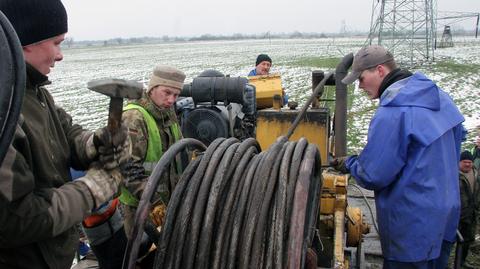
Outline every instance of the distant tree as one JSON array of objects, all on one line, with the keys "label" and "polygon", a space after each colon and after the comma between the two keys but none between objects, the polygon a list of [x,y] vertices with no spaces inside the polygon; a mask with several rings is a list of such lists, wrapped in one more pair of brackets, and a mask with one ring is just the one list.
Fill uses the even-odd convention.
[{"label": "distant tree", "polygon": [[297,31],[294,32],[290,34],[290,38],[302,38],[303,36],[303,34],[301,32]]},{"label": "distant tree", "polygon": [[74,42],[74,38],[72,37],[68,37],[63,41],[63,45],[64,44],[69,48],[73,46]]}]

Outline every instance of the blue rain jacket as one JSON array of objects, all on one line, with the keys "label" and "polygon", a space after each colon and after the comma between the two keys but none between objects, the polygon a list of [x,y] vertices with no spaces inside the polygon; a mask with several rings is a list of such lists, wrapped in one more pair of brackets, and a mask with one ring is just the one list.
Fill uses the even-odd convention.
[{"label": "blue rain jacket", "polygon": [[434,259],[439,256],[443,239],[453,242],[459,219],[460,207],[458,176],[458,166],[461,142],[465,134],[462,124],[464,118],[448,95],[423,74],[415,73],[411,77],[395,82],[387,88],[380,98],[380,105],[372,119],[369,127],[367,144],[359,156],[350,156],[345,164],[359,185],[375,191],[377,217],[384,259],[405,262],[414,262]]}]

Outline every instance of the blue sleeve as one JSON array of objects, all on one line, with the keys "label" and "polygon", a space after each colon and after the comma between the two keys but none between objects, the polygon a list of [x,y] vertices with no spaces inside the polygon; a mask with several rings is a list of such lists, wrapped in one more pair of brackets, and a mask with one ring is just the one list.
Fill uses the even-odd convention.
[{"label": "blue sleeve", "polygon": [[405,113],[394,108],[387,109],[380,107],[376,114],[373,118],[369,128],[367,144],[359,156],[352,156],[347,159],[346,166],[350,171],[351,175],[355,178],[358,184],[367,189],[374,190],[379,190],[386,187],[396,180],[406,162],[408,145],[408,124],[405,119]]}]

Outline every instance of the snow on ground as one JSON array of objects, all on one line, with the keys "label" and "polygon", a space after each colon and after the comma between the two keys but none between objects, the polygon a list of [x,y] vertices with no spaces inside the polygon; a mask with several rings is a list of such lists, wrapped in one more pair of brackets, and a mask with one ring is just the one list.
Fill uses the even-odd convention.
[{"label": "snow on ground", "polygon": [[[153,67],[158,64],[171,65],[185,71],[188,83],[204,69],[215,69],[232,76],[245,76],[253,68],[257,54],[268,53],[273,60],[273,71],[282,74],[282,82],[291,100],[303,102],[308,98],[311,91],[311,71],[320,69],[328,72],[326,67],[305,66],[297,63],[310,58],[321,58],[342,57],[348,53],[357,51],[364,44],[365,38],[324,38],[326,39],[274,40],[253,40],[152,44],[64,49],[64,60],[56,65],[50,77],[54,83],[49,87],[57,103],[66,109],[73,117],[74,121],[90,129],[94,129],[106,124],[109,97],[90,91],[85,86],[90,79],[110,77],[136,80],[146,82]],[[456,65],[425,64],[413,70],[424,72],[450,95],[466,118],[465,125],[470,131],[467,141],[472,141],[476,133],[475,129],[480,123],[479,94],[480,80],[480,39],[468,38],[454,38],[455,47],[435,50],[435,57],[438,61],[452,63]],[[377,105],[376,101],[370,101],[360,89],[354,89],[349,112],[348,146],[351,153],[359,151],[365,144],[368,125]]]}]

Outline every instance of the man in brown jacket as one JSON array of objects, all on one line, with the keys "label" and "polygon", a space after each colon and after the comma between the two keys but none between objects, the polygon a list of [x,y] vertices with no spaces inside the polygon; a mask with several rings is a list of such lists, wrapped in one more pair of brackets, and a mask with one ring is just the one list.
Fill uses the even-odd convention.
[{"label": "man in brown jacket", "polygon": [[[75,227],[96,208],[112,198],[118,191],[119,185],[123,178],[117,166],[129,157],[129,145],[125,128],[115,137],[111,137],[105,127],[94,132],[86,131],[80,126],[72,123],[72,118],[61,108],[55,105],[53,98],[44,86],[50,84],[47,75],[56,62],[64,59],[60,47],[67,31],[67,13],[60,0],[1,0],[0,9],[10,21],[17,33],[23,49],[27,75],[25,94],[20,117],[14,138],[0,169],[0,268],[70,268],[78,242],[78,234]],[[85,176],[72,182],[69,167],[82,170],[88,170]],[[107,171],[101,167],[109,167]]]}]

